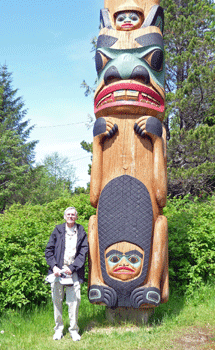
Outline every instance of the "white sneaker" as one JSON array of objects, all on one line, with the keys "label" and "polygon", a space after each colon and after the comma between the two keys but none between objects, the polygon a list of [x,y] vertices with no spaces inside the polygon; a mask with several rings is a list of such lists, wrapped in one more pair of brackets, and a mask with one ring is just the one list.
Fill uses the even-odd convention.
[{"label": "white sneaker", "polygon": [[77,331],[71,331],[70,334],[73,341],[80,341],[81,337],[78,333]]},{"label": "white sneaker", "polygon": [[53,336],[53,340],[60,340],[63,336],[63,334],[61,330],[56,330],[54,335]]}]

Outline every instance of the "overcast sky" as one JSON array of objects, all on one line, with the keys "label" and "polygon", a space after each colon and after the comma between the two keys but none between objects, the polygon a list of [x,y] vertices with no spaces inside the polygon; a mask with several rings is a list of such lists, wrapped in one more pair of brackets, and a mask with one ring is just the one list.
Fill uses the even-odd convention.
[{"label": "overcast sky", "polygon": [[90,156],[87,152],[81,149],[80,143],[83,139],[88,142],[92,142],[92,129],[88,130],[85,124],[88,114],[94,116],[93,109],[93,97],[84,97],[84,89],[79,88],[84,78],[91,86],[96,78],[95,66],[91,49],[90,39],[99,34],[99,10],[104,7],[104,0],[81,1],[75,0],[1,0],[0,8],[1,12],[0,30],[1,34],[0,47],[0,65],[7,64],[9,72],[13,73],[13,87],[19,89],[17,96],[22,96],[28,111],[27,117],[35,127],[31,134],[31,139],[39,141],[36,150],[36,162],[42,161],[45,156],[57,151],[64,157],[68,157],[76,169],[76,175],[79,180],[75,186],[85,186],[90,179],[87,173]]}]

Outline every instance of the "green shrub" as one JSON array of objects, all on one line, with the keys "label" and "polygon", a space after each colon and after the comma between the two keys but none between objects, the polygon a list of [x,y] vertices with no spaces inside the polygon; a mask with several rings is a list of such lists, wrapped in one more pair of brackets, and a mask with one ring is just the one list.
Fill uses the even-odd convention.
[{"label": "green shrub", "polygon": [[[71,197],[59,199],[46,205],[38,206],[14,204],[0,216],[0,264],[1,268],[0,285],[0,312],[6,307],[20,307],[31,303],[36,304],[45,302],[50,296],[50,287],[43,282],[48,268],[44,256],[44,251],[50,235],[56,225],[64,222],[63,217],[64,209],[69,206],[75,206],[79,213],[78,223],[82,224],[87,232],[89,217],[95,213],[95,209],[91,206],[88,194],[81,194]],[[169,260],[170,284],[172,289],[191,292],[201,284],[215,277],[215,196],[201,203],[197,198],[193,201],[186,197],[182,199],[170,199],[163,213],[168,217],[169,235]],[[85,294],[87,289],[86,284],[83,288]],[[86,278],[89,272],[86,271]]]},{"label": "green shrub", "polygon": [[168,201],[168,205],[164,212],[168,219],[169,235],[169,261],[170,285],[175,289],[181,290],[184,292],[190,293],[201,284],[214,279],[215,277],[215,195],[206,201],[201,201],[197,198],[190,200],[188,195],[183,199],[173,199]]}]

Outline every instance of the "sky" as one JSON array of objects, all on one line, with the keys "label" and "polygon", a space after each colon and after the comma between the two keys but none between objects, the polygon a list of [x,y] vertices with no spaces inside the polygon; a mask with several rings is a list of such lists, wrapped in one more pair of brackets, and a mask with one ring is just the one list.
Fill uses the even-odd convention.
[{"label": "sky", "polygon": [[93,105],[93,96],[84,97],[84,89],[79,87],[84,79],[92,87],[96,77],[95,65],[90,40],[99,33],[99,21],[100,9],[104,7],[104,0],[98,0],[88,1],[66,0],[1,0],[0,7],[1,14],[0,29],[1,34],[0,47],[0,65],[6,64],[12,75],[14,89],[18,89],[17,95],[22,97],[28,112],[26,117],[34,127],[29,140],[39,140],[35,150],[35,161],[40,164],[46,156],[57,152],[63,157],[68,157],[75,170],[77,181],[75,186],[85,186],[91,180],[87,172],[91,156],[81,148],[80,141],[92,142],[92,128],[87,129],[88,113],[94,118]]}]

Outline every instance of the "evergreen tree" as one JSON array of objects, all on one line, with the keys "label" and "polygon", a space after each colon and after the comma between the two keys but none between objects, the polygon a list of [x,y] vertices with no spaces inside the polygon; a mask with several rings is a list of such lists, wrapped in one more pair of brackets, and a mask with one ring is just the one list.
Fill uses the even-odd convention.
[{"label": "evergreen tree", "polygon": [[214,26],[215,12],[212,0],[162,0],[161,4],[165,11],[165,28],[164,37],[166,52],[166,124],[168,139],[168,161],[169,193],[172,195],[185,195],[187,192],[195,195],[200,195],[204,192],[210,193],[214,190],[215,180],[215,154],[214,150],[215,138],[214,134],[215,116],[215,89],[214,82],[215,70],[214,65],[215,61],[214,52],[215,47]]},{"label": "evergreen tree", "polygon": [[19,197],[25,183],[25,179],[32,166],[34,159],[34,148],[36,144],[36,141],[30,142],[26,142],[33,127],[28,127],[29,121],[27,120],[23,120],[27,112],[24,108],[24,103],[21,97],[16,97],[17,89],[14,90],[12,86],[12,80],[11,73],[8,72],[6,64],[0,67],[0,211],[4,210],[6,206],[16,201]]}]

